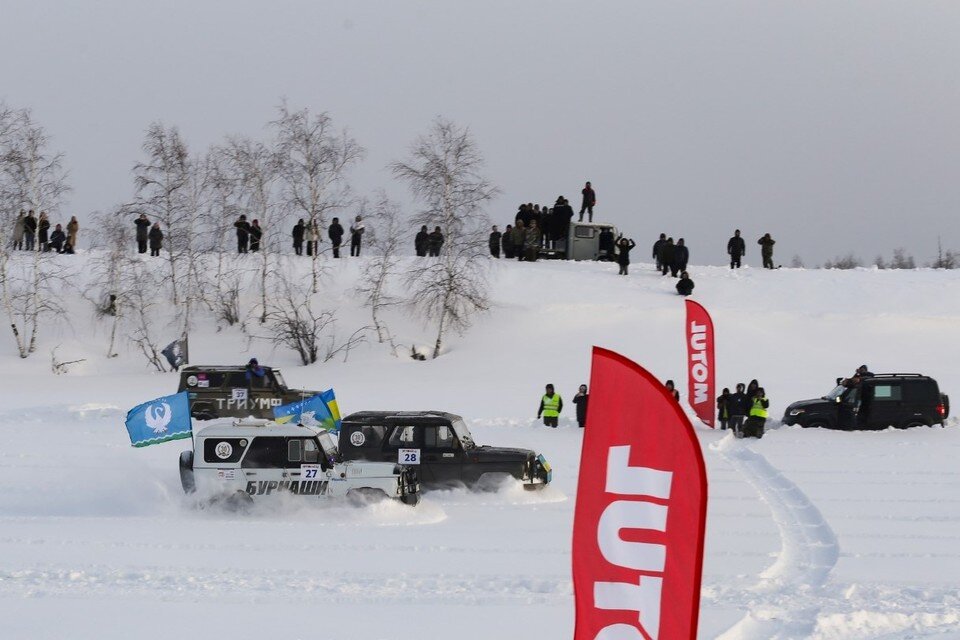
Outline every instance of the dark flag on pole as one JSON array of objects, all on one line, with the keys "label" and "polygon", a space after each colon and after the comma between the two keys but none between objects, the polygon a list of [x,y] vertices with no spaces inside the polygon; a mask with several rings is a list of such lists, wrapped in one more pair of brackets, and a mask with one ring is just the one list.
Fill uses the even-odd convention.
[{"label": "dark flag on pole", "polygon": [[166,346],[161,352],[173,369],[177,371],[180,367],[188,362],[188,343],[186,333],[184,336]]}]

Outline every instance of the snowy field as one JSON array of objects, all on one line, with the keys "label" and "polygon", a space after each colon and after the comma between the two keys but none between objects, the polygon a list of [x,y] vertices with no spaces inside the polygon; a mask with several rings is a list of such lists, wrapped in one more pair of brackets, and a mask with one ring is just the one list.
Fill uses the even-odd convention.
[{"label": "snowy field", "polygon": [[[324,640],[570,638],[573,629],[570,542],[581,437],[567,410],[558,430],[545,429],[533,420],[544,383],[553,382],[567,402],[588,378],[591,345],[618,350],[684,390],[683,302],[650,265],[635,264],[626,279],[611,265],[499,262],[491,273],[492,308],[463,338],[452,338],[440,360],[421,362],[396,357],[373,341],[351,352],[349,360],[300,367],[295,355],[205,319],[191,336],[191,361],[196,364],[241,364],[253,356],[282,369],[289,384],[317,389],[333,386],[345,412],[367,409],[441,409],[464,415],[479,443],[529,447],[543,452],[554,466],[554,485],[533,494],[511,484],[492,494],[460,490],[428,493],[419,506],[280,503],[261,505],[245,516],[195,508],[180,490],[176,461],[184,442],[131,449],[122,420],[132,405],[176,391],[178,375],[150,373],[142,357],[125,345],[119,358],[105,359],[107,331],[75,290],[63,294],[72,319],[44,333],[37,354],[22,362],[7,335],[0,346],[0,638],[278,638]],[[718,381],[721,387],[758,377],[771,399],[772,429],[762,441],[741,442],[703,428],[700,434],[711,483],[700,637],[733,640],[775,639],[960,638],[960,427],[852,433],[782,427],[777,420],[790,401],[819,396],[863,362],[876,372],[926,372],[960,402],[960,272],[808,271],[692,267],[697,299],[712,312],[717,329]],[[369,321],[352,292],[363,260],[343,260],[328,270],[323,296],[339,310],[339,329],[346,334]],[[402,344],[428,345],[432,332],[399,309],[387,318]],[[58,359],[87,358],[65,375],[53,376],[48,352],[59,344]],[[85,265],[86,256],[52,258]]]}]

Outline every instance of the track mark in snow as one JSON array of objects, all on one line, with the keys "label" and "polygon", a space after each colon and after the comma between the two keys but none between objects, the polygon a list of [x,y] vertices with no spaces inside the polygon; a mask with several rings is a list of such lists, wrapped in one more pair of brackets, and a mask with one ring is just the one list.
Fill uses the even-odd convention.
[{"label": "track mark in snow", "polygon": [[809,596],[823,587],[839,556],[839,547],[834,533],[819,511],[796,485],[784,476],[759,453],[730,435],[711,447],[740,472],[756,490],[770,509],[781,538],[781,550],[774,564],[761,573],[760,581],[750,590],[759,596],[745,617],[720,636],[720,640],[770,640],[811,636],[816,626],[819,608]]}]

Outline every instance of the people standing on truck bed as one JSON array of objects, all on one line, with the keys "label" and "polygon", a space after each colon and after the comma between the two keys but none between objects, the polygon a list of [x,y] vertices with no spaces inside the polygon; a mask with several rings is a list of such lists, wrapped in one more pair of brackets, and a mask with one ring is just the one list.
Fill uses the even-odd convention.
[{"label": "people standing on truck bed", "polygon": [[541,247],[548,249],[552,249],[553,245],[555,229],[555,223],[553,211],[545,206],[541,208],[541,215],[539,225],[542,231],[541,238]]},{"label": "people standing on truck bed", "polygon": [[628,239],[621,236],[617,244],[617,248],[618,252],[617,256],[617,260],[619,267],[619,275],[628,275],[628,268],[630,263],[629,252],[637,245],[632,239]]},{"label": "people standing on truck bed", "polygon": [[249,237],[250,231],[250,225],[247,221],[246,216],[242,214],[234,224],[236,231],[238,247],[238,254],[244,254],[248,252]]},{"label": "people standing on truck bed", "polygon": [[576,415],[578,424],[580,428],[585,428],[589,396],[588,392],[588,388],[586,384],[581,384],[573,400],[573,401],[576,406]]},{"label": "people standing on truck bed", "polygon": [[592,186],[590,181],[587,181],[584,188],[582,190],[582,205],[579,214],[579,221],[583,222],[583,216],[585,211],[588,212],[588,221],[592,223],[593,211],[596,204],[596,194]]},{"label": "people standing on truck bed", "polygon": [[554,241],[562,241],[566,243],[569,233],[570,225],[574,215],[574,211],[568,200],[563,196],[559,196],[553,210],[554,224]]},{"label": "people standing on truck bed", "polygon": [[562,412],[563,404],[562,398],[556,393],[552,384],[547,384],[545,388],[545,393],[541,400],[537,414],[538,420],[542,414],[544,426],[557,428],[559,415]]},{"label": "people standing on truck bed", "polygon": [[776,241],[771,237],[770,233],[767,233],[757,241],[761,246],[761,252],[763,263],[763,267],[769,269],[774,269],[773,256],[773,247]]},{"label": "people standing on truck bed", "polygon": [[730,268],[732,269],[741,267],[741,259],[745,254],[745,243],[741,235],[741,231],[736,229],[733,237],[728,240],[727,251],[730,258]]}]

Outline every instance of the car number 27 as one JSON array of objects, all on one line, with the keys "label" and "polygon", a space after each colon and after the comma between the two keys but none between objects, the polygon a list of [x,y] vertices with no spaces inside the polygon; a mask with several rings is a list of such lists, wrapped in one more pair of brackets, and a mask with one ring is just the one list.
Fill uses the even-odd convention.
[{"label": "car number 27", "polygon": [[398,450],[398,463],[403,464],[420,465],[420,449],[412,449],[402,448]]},{"label": "car number 27", "polygon": [[320,465],[301,465],[300,470],[301,480],[314,480],[318,478],[320,471]]}]

